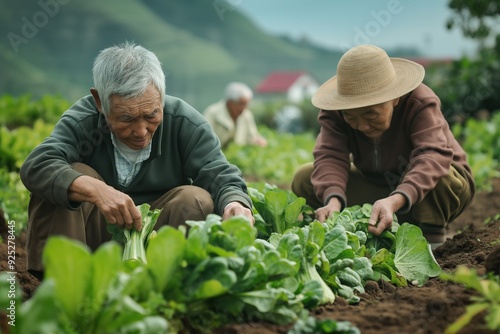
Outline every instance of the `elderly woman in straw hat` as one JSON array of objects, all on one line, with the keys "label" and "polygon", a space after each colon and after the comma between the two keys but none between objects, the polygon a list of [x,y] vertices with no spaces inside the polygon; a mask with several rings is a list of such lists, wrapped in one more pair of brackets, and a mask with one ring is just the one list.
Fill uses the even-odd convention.
[{"label": "elderly woman in straw hat", "polygon": [[391,227],[393,214],[397,214],[399,222],[409,222],[420,226],[429,243],[434,247],[445,241],[448,224],[464,211],[473,198],[475,191],[475,183],[464,151],[454,137],[440,109],[440,100],[430,88],[422,83],[425,72],[422,66],[409,60],[389,57],[385,51],[373,45],[359,45],[346,52],[339,61],[336,75],[324,83],[312,98],[313,105],[321,109],[318,118],[321,128],[314,150],[314,162],[303,166],[297,171],[292,184],[293,193],[305,198],[316,211],[317,220],[323,221],[334,212],[351,205],[373,203],[369,230],[376,235]]}]

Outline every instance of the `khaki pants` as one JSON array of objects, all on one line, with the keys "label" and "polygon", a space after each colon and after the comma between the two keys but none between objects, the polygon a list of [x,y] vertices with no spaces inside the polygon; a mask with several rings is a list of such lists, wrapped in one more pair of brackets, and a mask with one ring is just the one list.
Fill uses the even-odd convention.
[{"label": "khaki pants", "polygon": [[[421,202],[414,204],[408,213],[402,214],[396,214],[400,223],[407,222],[419,225],[425,234],[444,235],[444,231],[450,222],[457,218],[470,203],[475,189],[471,189],[466,176],[453,166],[451,166],[448,175],[440,179],[435,188],[428,193]],[[389,186],[375,184],[365,179],[358,171],[353,168],[350,173],[346,190],[347,206],[360,205],[367,203],[373,204],[376,200],[387,197],[394,189]],[[298,197],[304,197],[309,205],[316,209],[324,205],[316,196],[310,180],[313,169],[313,163],[309,163],[300,167],[297,171],[292,182],[292,190]]]},{"label": "khaki pants", "polygon": [[[103,243],[111,239],[111,234],[107,232],[105,218],[94,205],[86,202],[81,205],[79,209],[73,211],[50,203],[32,194],[28,211],[27,250],[28,270],[39,278],[43,270],[42,253],[47,240],[50,236],[61,235],[77,240],[87,245],[91,250],[95,250]],[[156,200],[150,203],[152,209],[163,209],[156,223],[155,230],[167,224],[176,227],[183,224],[187,220],[205,220],[207,215],[214,211],[214,204],[211,195],[203,189],[195,186],[180,186],[169,191]],[[80,163],[73,164],[74,169],[82,173],[102,180],[95,170],[88,166]]]}]

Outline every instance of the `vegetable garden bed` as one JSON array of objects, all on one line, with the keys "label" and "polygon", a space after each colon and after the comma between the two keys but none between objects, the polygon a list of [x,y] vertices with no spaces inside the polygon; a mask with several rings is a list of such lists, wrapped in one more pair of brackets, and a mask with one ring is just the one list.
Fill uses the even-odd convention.
[{"label": "vegetable garden bed", "polygon": [[[333,304],[315,308],[311,313],[317,319],[332,319],[351,322],[363,333],[444,333],[445,328],[463,314],[466,306],[472,304],[471,297],[477,293],[460,285],[435,278],[431,278],[424,286],[397,287],[383,281],[369,282],[365,287],[365,292],[359,295],[361,301],[356,304],[349,304],[344,298],[337,296]],[[493,192],[480,192],[470,207],[453,225],[454,230],[461,232],[434,251],[435,258],[444,271],[451,272],[460,264],[476,269],[481,274],[485,273],[485,263],[489,254],[500,242],[500,220],[498,216],[500,209],[500,178],[493,181]],[[216,333],[287,333],[291,326],[279,326],[260,321],[257,315],[253,322],[227,325],[214,331]],[[26,298],[32,296],[37,286],[37,281],[25,271],[24,234],[16,238],[16,269],[18,278]],[[487,330],[483,319],[484,313],[479,313],[461,333],[494,333]],[[1,271],[8,271],[7,253],[7,243],[1,243],[0,247]],[[0,232],[3,240],[7,240],[8,232],[6,224],[2,221]]]},{"label": "vegetable garden bed", "polygon": [[[431,333],[442,334],[448,326],[464,314],[466,306],[472,304],[471,297],[477,295],[474,290],[466,289],[461,285],[432,278],[422,287],[396,287],[381,281],[377,284],[372,282],[367,285],[359,303],[351,306],[342,297],[337,297],[334,304],[317,308],[310,313],[320,319],[328,318],[345,321],[349,321],[358,327],[363,334],[407,333]],[[434,251],[435,258],[445,272],[453,272],[460,264],[476,269],[480,275],[486,272],[485,263],[488,256],[492,251],[500,246],[500,178],[492,181],[492,192],[479,192],[470,207],[453,224],[453,230],[460,232]],[[252,333],[268,334],[275,333],[287,333],[289,326],[275,326],[256,322],[249,324],[237,324],[225,327],[215,333],[247,334]],[[483,318],[484,312],[477,316],[463,329],[458,333],[465,334],[497,333],[487,329]],[[497,260],[495,269],[500,270],[499,261]]]}]

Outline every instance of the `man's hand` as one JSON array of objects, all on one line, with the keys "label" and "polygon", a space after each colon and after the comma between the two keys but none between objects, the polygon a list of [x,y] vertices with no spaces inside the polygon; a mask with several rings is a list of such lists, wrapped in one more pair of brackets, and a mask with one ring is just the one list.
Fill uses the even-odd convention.
[{"label": "man's hand", "polygon": [[254,139],[253,144],[258,146],[263,147],[267,146],[267,140],[265,138],[258,136],[258,137]]},{"label": "man's hand", "polygon": [[249,219],[252,226],[253,226],[255,221],[253,215],[252,211],[243,205],[239,202],[231,202],[225,206],[222,218],[224,220],[226,220],[234,216],[244,216]]},{"label": "man's hand", "polygon": [[86,175],[82,175],[74,180],[69,189],[68,196],[70,200],[78,202],[89,202],[95,205],[103,215],[108,223],[123,226],[128,229],[134,228],[139,232],[142,228],[142,219],[140,213],[132,199],[126,194],[117,190],[100,180]]},{"label": "man's hand", "polygon": [[334,213],[332,212],[339,212],[341,208],[341,204],[339,199],[336,197],[332,197],[327,205],[316,210],[316,219],[317,219],[322,223]]},{"label": "man's hand", "polygon": [[376,235],[380,235],[383,231],[392,228],[393,214],[401,208],[406,204],[406,198],[402,195],[397,193],[393,195],[386,198],[381,199],[377,201],[373,204],[371,216],[369,220],[369,224],[368,231]]}]

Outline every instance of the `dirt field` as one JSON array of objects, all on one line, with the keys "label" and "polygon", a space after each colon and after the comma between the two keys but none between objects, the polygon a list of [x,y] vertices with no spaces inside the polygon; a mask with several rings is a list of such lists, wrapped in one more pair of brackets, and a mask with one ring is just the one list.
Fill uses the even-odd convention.
[{"label": "dirt field", "polygon": [[[340,296],[334,304],[316,309],[312,314],[319,318],[330,318],[349,321],[356,325],[364,334],[401,333],[443,333],[446,326],[462,314],[474,293],[458,285],[432,278],[424,287],[397,288],[389,284],[372,282],[366,286],[366,293],[361,296],[361,302],[356,305],[348,305]],[[482,192],[477,194],[472,204],[461,217],[453,223],[452,229],[459,232],[434,251],[436,259],[445,271],[450,271],[460,264],[475,268],[482,274],[486,271],[485,264],[488,256],[496,246],[491,243],[500,240],[500,220],[491,220],[488,224],[484,223],[487,218],[492,218],[500,212],[500,178],[493,181],[493,192]],[[19,280],[27,298],[34,294],[38,281],[24,270],[25,262],[24,237],[17,237],[16,256],[16,264]],[[289,328],[260,323],[249,323],[226,326],[215,333],[241,334],[254,333],[262,334],[286,333]],[[462,333],[494,333],[486,330],[482,317],[477,317]],[[0,270],[7,271],[7,248],[4,242],[0,247]],[[4,222],[0,226],[0,234],[5,241],[7,230]],[[497,259],[496,270],[500,270]]]}]

